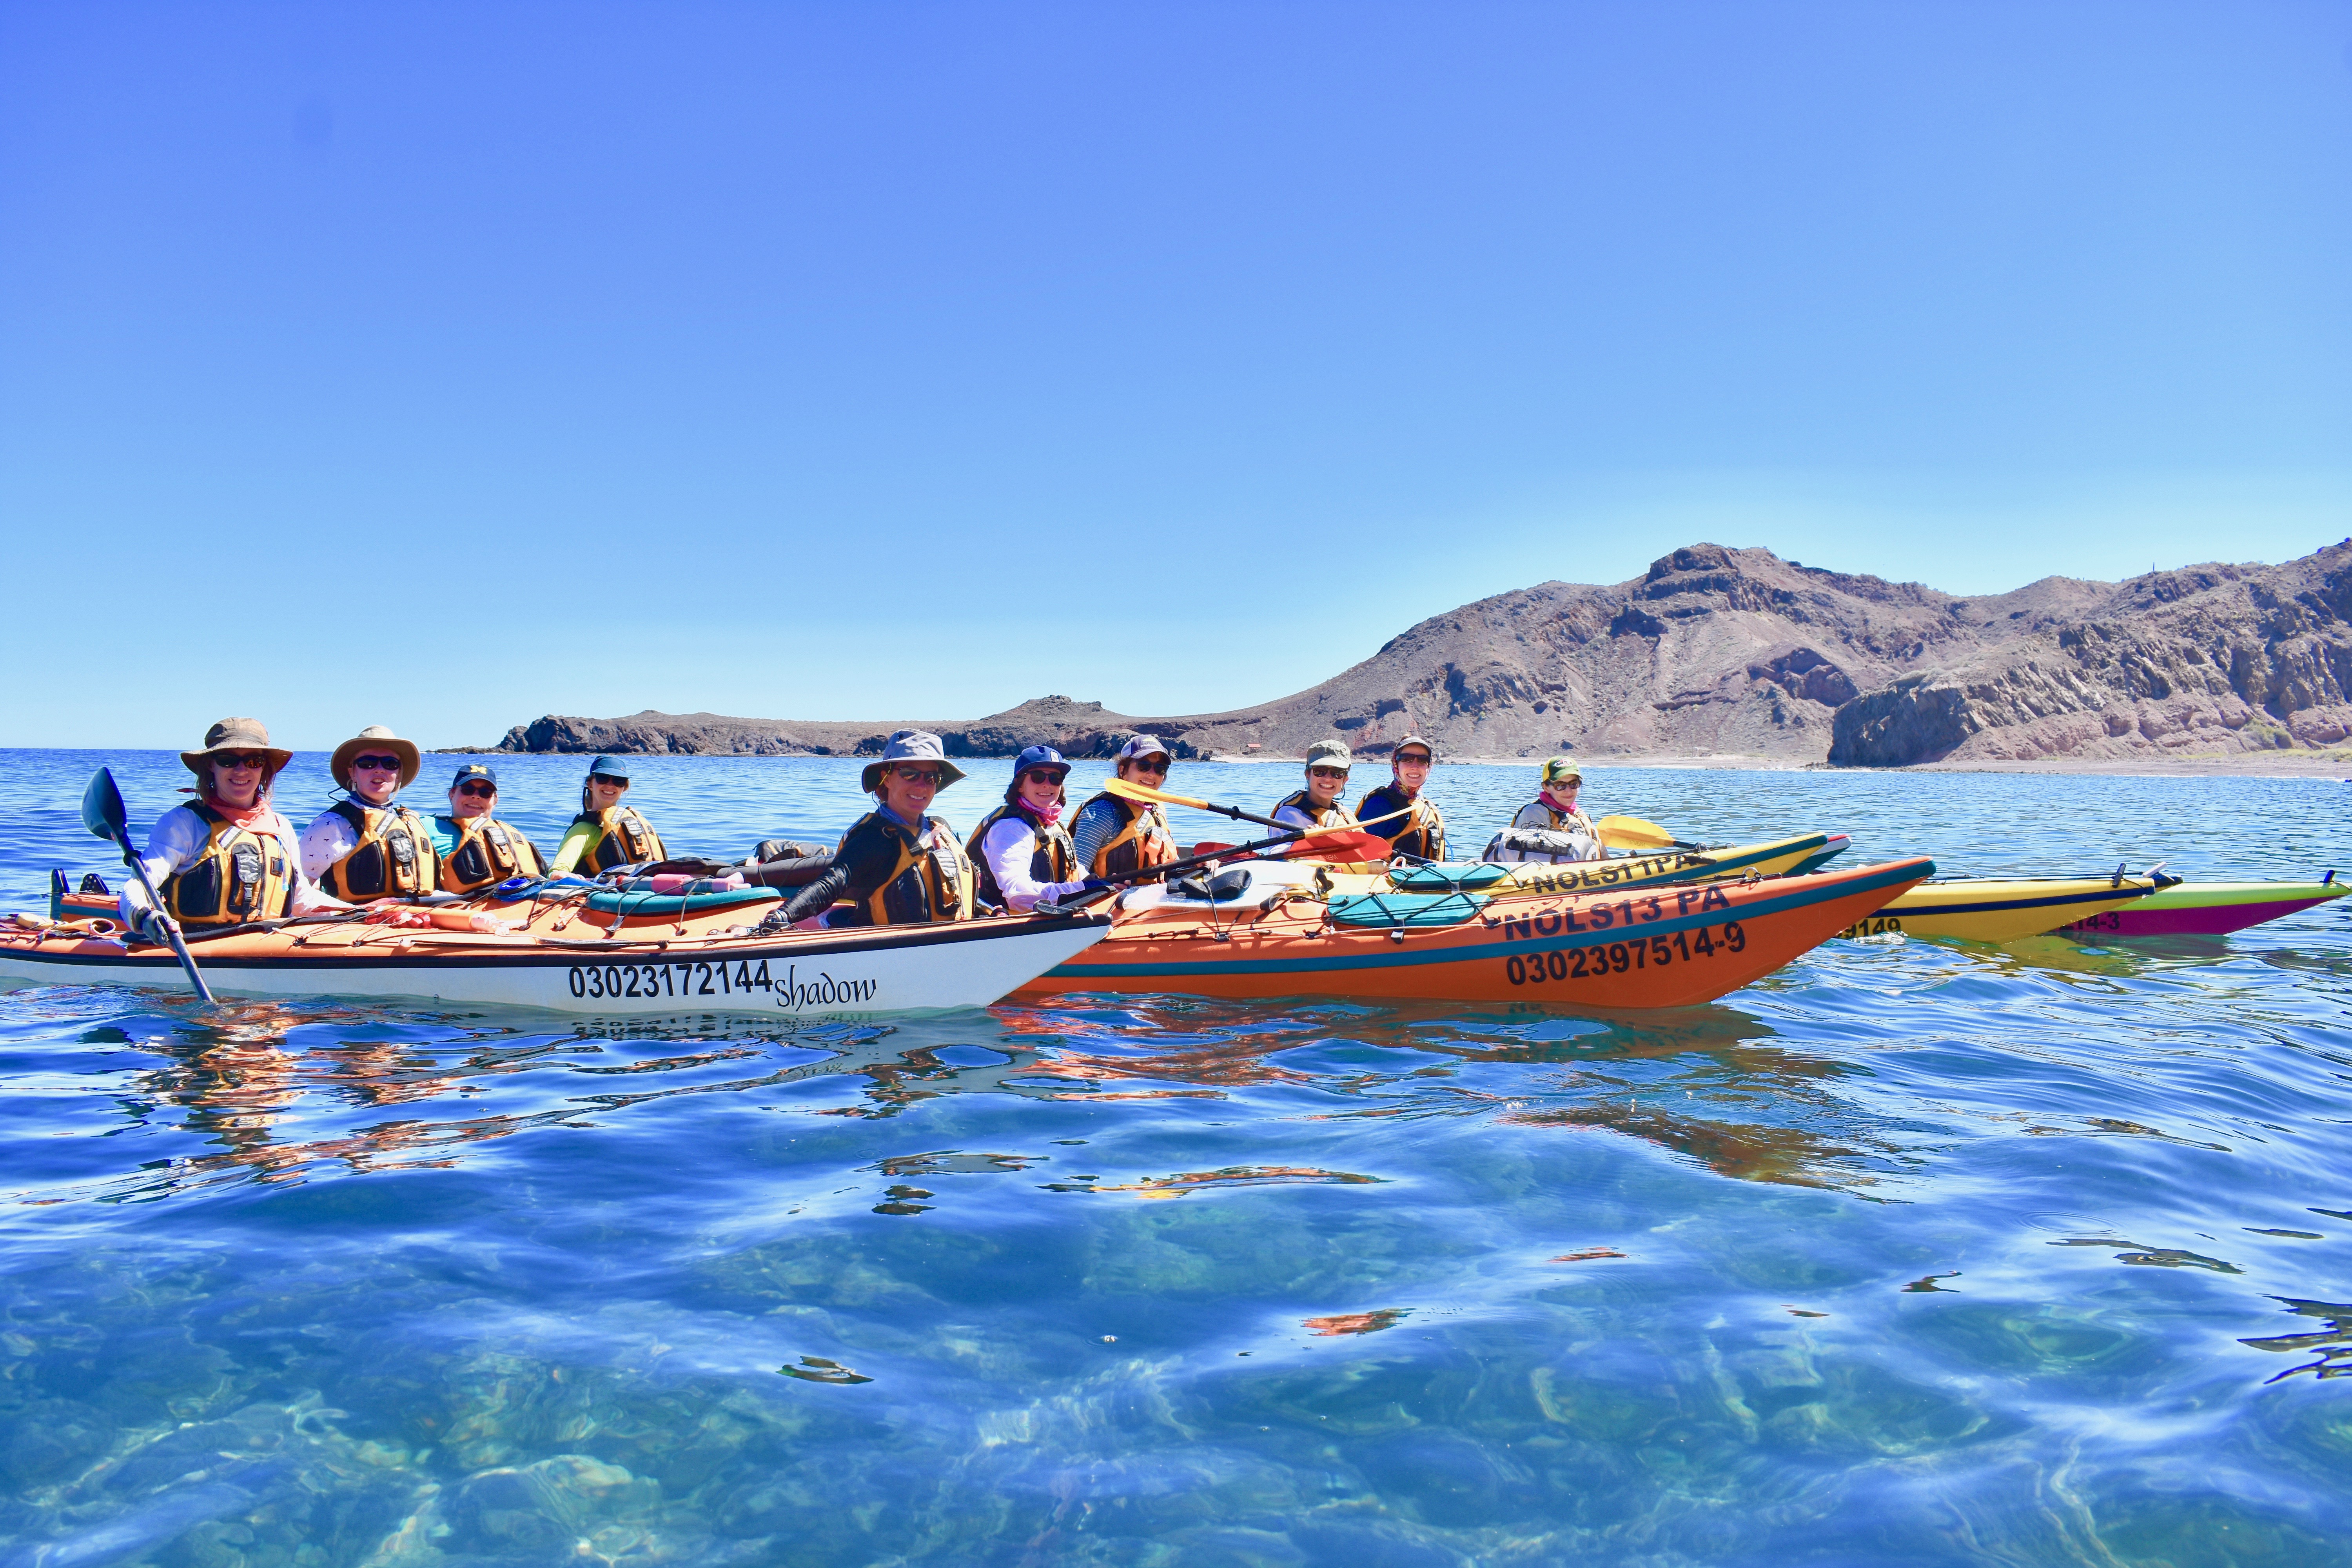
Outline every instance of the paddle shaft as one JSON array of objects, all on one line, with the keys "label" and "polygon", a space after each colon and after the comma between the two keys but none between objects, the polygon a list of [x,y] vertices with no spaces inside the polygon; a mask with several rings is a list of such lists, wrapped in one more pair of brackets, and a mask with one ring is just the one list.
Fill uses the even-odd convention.
[{"label": "paddle shaft", "polygon": [[1066,910],[1079,908],[1106,895],[1111,889],[1151,879],[1163,877],[1220,861],[1256,857],[1260,851],[1277,846],[1293,843],[1319,832],[1336,832],[1347,829],[1305,829],[1293,827],[1283,835],[1222,849],[1213,853],[1196,855],[1104,879],[1105,887],[1081,898],[1082,902],[1056,902],[1056,908]]},{"label": "paddle shaft", "polygon": [[125,864],[129,867],[146,895],[150,908],[163,923],[166,942],[179,962],[202,1002],[208,1005],[214,1004],[216,999],[200,972],[175,923],[170,921],[162,899],[140,858],[133,849],[126,830],[116,833],[115,841],[121,848]]}]

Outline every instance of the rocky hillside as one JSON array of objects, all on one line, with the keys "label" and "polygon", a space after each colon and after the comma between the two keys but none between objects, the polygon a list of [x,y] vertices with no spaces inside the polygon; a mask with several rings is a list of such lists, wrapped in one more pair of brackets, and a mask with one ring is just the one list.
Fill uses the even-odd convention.
[{"label": "rocky hillside", "polygon": [[2336,744],[2352,731],[2352,541],[2285,565],[2200,566],[2106,584],[2051,577],[2005,595],[1976,599],[1783,561],[1769,551],[1696,544],[1657,560],[1641,579],[1608,586],[1549,583],[1470,604],[1406,630],[1370,658],[1314,689],[1253,708],[1210,715],[1122,715],[1063,697],[1042,698],[982,720],[822,723],[644,713],[615,721],[548,717],[510,731],[499,750],[871,755],[890,730],[912,723],[940,731],[955,755],[1003,755],[1041,740],[1078,755],[1106,755],[1127,733],[1150,729],[1184,755],[1298,755],[1312,740],[1335,733],[1373,756],[1416,730],[1454,756],[1735,754],[1862,766],[1934,761],[2209,752]]}]

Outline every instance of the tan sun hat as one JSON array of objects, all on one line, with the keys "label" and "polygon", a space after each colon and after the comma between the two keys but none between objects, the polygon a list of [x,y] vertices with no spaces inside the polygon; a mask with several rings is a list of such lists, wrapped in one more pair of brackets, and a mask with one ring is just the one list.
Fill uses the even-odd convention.
[{"label": "tan sun hat", "polygon": [[942,740],[935,733],[915,730],[904,730],[891,734],[880,760],[867,764],[861,773],[861,789],[872,794],[887,766],[901,761],[936,763],[941,770],[941,789],[953,784],[967,775],[946,759]]},{"label": "tan sun hat", "polygon": [[247,717],[231,717],[216,722],[206,731],[202,750],[179,753],[187,769],[202,777],[213,752],[260,751],[269,755],[269,770],[273,774],[285,767],[292,753],[271,744],[265,726],[257,720]]},{"label": "tan sun hat", "polygon": [[1318,765],[1335,765],[1343,771],[1351,770],[1353,758],[1350,750],[1344,742],[1330,739],[1317,740],[1307,748],[1305,765],[1309,770]]},{"label": "tan sun hat", "polygon": [[421,768],[420,750],[415,742],[396,737],[389,728],[372,724],[334,749],[329,769],[337,787],[348,787],[351,759],[363,752],[385,751],[400,759],[400,785],[403,789],[415,781]]}]

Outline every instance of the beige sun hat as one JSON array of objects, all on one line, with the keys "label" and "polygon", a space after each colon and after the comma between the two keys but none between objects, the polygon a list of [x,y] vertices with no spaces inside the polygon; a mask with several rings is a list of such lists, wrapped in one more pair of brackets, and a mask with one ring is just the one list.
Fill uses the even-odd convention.
[{"label": "beige sun hat", "polygon": [[903,761],[937,763],[941,771],[941,789],[965,778],[964,772],[947,760],[941,738],[935,733],[915,730],[902,730],[891,735],[879,760],[866,765],[861,773],[861,789],[872,794],[888,765]]},{"label": "beige sun hat", "polygon": [[206,731],[202,750],[180,752],[183,763],[190,771],[203,776],[209,757],[215,752],[260,751],[269,755],[269,770],[274,775],[290,761],[291,752],[271,745],[266,728],[258,720],[247,717],[231,717],[216,722]]},{"label": "beige sun hat", "polygon": [[415,742],[399,738],[388,727],[372,724],[337,747],[331,759],[330,773],[338,787],[348,787],[351,759],[363,752],[387,751],[400,759],[400,787],[404,788],[415,781],[421,768],[420,750]]},{"label": "beige sun hat", "polygon": [[1353,758],[1350,749],[1344,742],[1331,739],[1316,740],[1307,750],[1305,766],[1309,770],[1318,765],[1336,765],[1343,771],[1351,770]]}]

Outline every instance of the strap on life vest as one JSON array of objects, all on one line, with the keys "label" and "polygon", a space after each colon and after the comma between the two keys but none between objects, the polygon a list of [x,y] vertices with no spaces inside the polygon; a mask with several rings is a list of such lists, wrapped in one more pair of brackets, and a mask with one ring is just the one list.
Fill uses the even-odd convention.
[{"label": "strap on life vest", "polygon": [[643,863],[667,858],[661,841],[645,818],[628,805],[619,805],[601,813],[581,812],[573,822],[593,822],[600,829],[600,836],[582,858],[591,877],[618,866]]},{"label": "strap on life vest", "polygon": [[360,838],[354,848],[325,869],[319,881],[328,892],[347,902],[366,902],[388,897],[429,893],[436,889],[437,862],[423,821],[404,805],[371,809],[347,798],[329,808],[352,825]]},{"label": "strap on life vest", "polygon": [[1380,785],[1361,799],[1355,809],[1358,821],[1370,821],[1407,805],[1412,813],[1401,828],[1384,821],[1371,830],[1390,837],[1395,852],[1431,861],[1445,860],[1445,828],[1442,813],[1424,793],[1407,803],[1393,784]]},{"label": "strap on life vest", "polygon": [[159,891],[167,912],[184,927],[226,926],[281,918],[289,907],[294,877],[289,853],[274,835],[256,834],[231,822],[199,801],[186,806],[209,826],[208,837],[195,857],[165,880]]},{"label": "strap on life vest", "polygon": [[1159,807],[1129,802],[1105,791],[1089,799],[1080,810],[1089,809],[1098,801],[1109,800],[1123,814],[1122,828],[1098,849],[1087,875],[1098,878],[1113,877],[1168,863],[1178,858],[1174,837]]},{"label": "strap on life vest", "polygon": [[843,844],[870,824],[886,833],[898,852],[898,860],[884,881],[856,908],[855,924],[882,925],[969,920],[975,910],[975,879],[972,864],[949,825],[940,818],[925,816],[919,837],[894,820],[875,811],[854,825]]},{"label": "strap on life vest", "polygon": [[1307,791],[1302,788],[1278,803],[1269,816],[1278,817],[1286,808],[1295,808],[1309,818],[1311,826],[1320,827],[1355,826],[1358,819],[1345,805],[1336,801],[1327,807],[1318,809],[1310,804]]},{"label": "strap on life vest", "polygon": [[1010,803],[1001,805],[982,819],[967,839],[967,856],[973,871],[977,902],[1003,908],[1006,895],[997,881],[985,851],[986,835],[996,823],[1010,818],[1018,819],[1034,835],[1034,844],[1028,875],[1038,883],[1058,883],[1075,880],[1076,853],[1070,835],[1059,823],[1047,826],[1030,812]]},{"label": "strap on life vest", "polygon": [[447,818],[458,834],[458,842],[438,867],[438,883],[442,891],[469,894],[519,875],[537,875],[542,868],[527,839],[511,828],[486,816],[470,819]]}]

